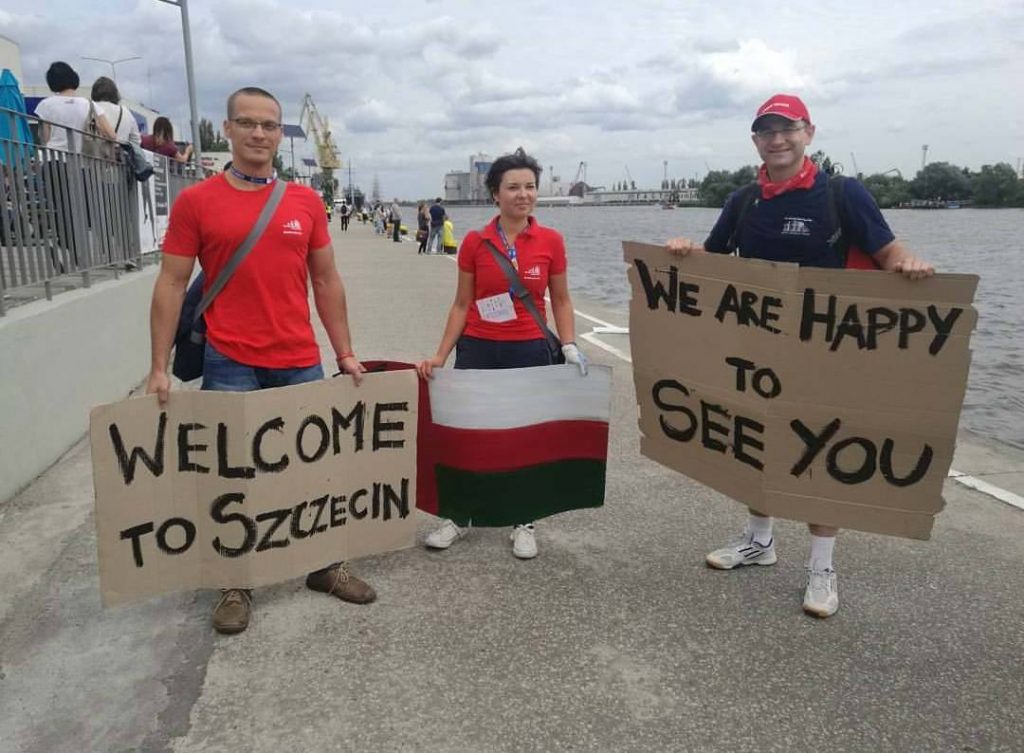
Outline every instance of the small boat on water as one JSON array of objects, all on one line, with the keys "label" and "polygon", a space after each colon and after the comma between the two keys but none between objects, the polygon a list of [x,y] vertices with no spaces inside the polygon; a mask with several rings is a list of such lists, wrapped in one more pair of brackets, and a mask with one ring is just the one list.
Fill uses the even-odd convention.
[{"label": "small boat on water", "polygon": [[666,209],[667,210],[676,208],[675,204],[674,204],[670,202],[664,202],[660,205],[662,209]]}]

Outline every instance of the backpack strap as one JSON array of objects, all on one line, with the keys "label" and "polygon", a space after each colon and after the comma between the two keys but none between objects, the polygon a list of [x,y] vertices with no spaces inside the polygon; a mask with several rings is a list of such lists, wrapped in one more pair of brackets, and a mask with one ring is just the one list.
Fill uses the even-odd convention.
[{"label": "backpack strap", "polygon": [[[842,209],[846,178],[838,174],[828,175],[826,218],[831,231],[826,243],[840,255],[841,267],[845,268],[849,251],[850,242],[843,232]],[[759,185],[754,182],[742,188],[736,200],[738,205],[732,231],[727,242],[726,251],[731,254],[736,253],[740,233],[752,207],[757,201],[759,194]]]},{"label": "backpack strap", "polygon": [[841,268],[846,268],[850,243],[843,231],[842,212],[844,190],[846,181],[842,175],[834,174],[828,176],[827,197],[827,217],[830,227],[834,229],[829,236],[827,242],[839,255],[841,262]]},{"label": "backpack strap", "polygon": [[736,254],[738,247],[739,234],[751,208],[759,197],[759,184],[755,181],[741,188],[736,200],[738,207],[735,211],[735,218],[730,235],[726,243],[726,253],[731,254]]}]

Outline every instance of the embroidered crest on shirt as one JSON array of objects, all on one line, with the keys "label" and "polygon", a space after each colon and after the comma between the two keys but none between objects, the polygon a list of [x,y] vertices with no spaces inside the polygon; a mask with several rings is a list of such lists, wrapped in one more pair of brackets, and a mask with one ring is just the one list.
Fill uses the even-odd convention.
[{"label": "embroidered crest on shirt", "polygon": [[282,227],[282,231],[284,235],[301,235],[303,231],[301,223],[297,218],[284,223]]},{"label": "embroidered crest on shirt", "polygon": [[795,236],[810,236],[810,225],[813,221],[812,219],[799,217],[785,217],[781,233],[782,235]]},{"label": "embroidered crest on shirt", "polygon": [[523,279],[538,280],[541,278],[541,270],[539,265],[534,265],[526,269],[523,273]]}]

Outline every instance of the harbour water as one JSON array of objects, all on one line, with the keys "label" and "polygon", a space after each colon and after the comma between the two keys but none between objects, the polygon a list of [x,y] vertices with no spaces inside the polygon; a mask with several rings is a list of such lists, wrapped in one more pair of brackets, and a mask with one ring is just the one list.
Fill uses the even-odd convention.
[{"label": "harbour water", "polygon": [[[973,361],[960,425],[984,436],[1024,448],[1024,261],[1020,258],[1024,224],[1024,209],[983,210],[979,209],[948,210],[891,210],[884,213],[897,236],[914,252],[934,263],[938,271],[977,274],[981,278],[975,302],[980,321],[973,337]],[[570,260],[569,276],[571,291],[586,299],[598,301],[621,312],[625,323],[630,292],[622,260],[621,241],[625,239],[656,243],[681,235],[702,241],[718,216],[718,210],[701,208],[665,210],[658,206],[594,208],[552,207],[537,209],[537,220],[560,231],[565,237]],[[449,209],[459,240],[467,230],[481,226],[495,214],[491,209],[480,207],[454,207]]]}]

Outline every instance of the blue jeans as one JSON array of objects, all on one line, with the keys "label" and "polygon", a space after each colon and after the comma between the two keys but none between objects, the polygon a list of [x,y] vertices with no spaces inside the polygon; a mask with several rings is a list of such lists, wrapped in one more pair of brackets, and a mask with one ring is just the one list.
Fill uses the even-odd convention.
[{"label": "blue jeans", "polygon": [[285,368],[272,368],[254,367],[240,363],[220,353],[207,341],[204,354],[204,370],[201,390],[242,392],[307,383],[323,379],[324,374],[320,363],[307,367]]},{"label": "blue jeans", "polygon": [[[426,253],[431,254],[435,253],[440,254],[443,252],[443,233],[444,229],[443,225],[432,226],[430,228],[426,245]],[[435,238],[437,243],[437,252],[434,251],[434,246]]]},{"label": "blue jeans", "polygon": [[[266,368],[249,366],[238,362],[220,353],[206,340],[204,355],[202,390],[215,391],[244,392],[307,383],[323,379],[324,374],[320,363],[308,367],[286,368]],[[314,572],[321,573],[339,564],[333,563],[327,567]]]}]

